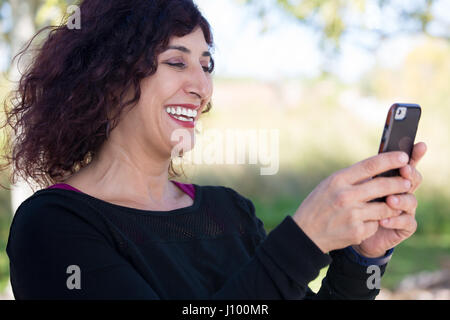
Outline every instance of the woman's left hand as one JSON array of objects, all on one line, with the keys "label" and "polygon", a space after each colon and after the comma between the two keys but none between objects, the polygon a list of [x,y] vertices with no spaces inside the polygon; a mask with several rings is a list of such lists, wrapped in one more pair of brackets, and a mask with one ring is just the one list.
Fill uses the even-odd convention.
[{"label": "woman's left hand", "polygon": [[417,164],[426,152],[427,148],[426,143],[420,142],[416,144],[415,143],[409,164],[399,170],[402,177],[411,181],[411,188],[409,192],[401,195],[391,195],[386,198],[387,205],[394,209],[399,210],[399,215],[388,219],[380,220],[378,229],[376,233],[362,242],[358,245],[354,245],[353,248],[362,255],[368,257],[379,257],[385,255],[386,251],[394,247],[412,235],[417,230],[417,223],[415,219],[415,214],[417,206],[417,201],[414,193],[422,181],[422,176],[416,168]]}]

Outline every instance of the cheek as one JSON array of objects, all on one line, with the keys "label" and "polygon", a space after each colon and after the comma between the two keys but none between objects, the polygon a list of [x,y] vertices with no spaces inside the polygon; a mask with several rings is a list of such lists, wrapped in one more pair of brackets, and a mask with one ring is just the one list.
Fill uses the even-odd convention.
[{"label": "cheek", "polygon": [[174,71],[169,69],[164,66],[159,66],[158,71],[154,75],[150,77],[147,88],[151,93],[160,97],[163,99],[167,99],[178,91],[182,86],[182,81],[181,77],[174,73]]},{"label": "cheek", "polygon": [[[142,88],[140,101],[139,103],[142,108],[141,112],[141,116],[145,123],[154,127],[164,118],[165,112],[164,108],[165,100],[164,98],[165,96],[164,86],[159,86],[154,83],[148,83],[150,84]],[[167,126],[167,123],[162,125]]]},{"label": "cheek", "polygon": [[163,70],[159,68],[157,72],[153,75],[141,81],[141,96],[147,103],[151,103],[153,107],[153,105],[157,104],[161,104],[176,92],[177,80],[169,77],[168,78],[168,74]]}]

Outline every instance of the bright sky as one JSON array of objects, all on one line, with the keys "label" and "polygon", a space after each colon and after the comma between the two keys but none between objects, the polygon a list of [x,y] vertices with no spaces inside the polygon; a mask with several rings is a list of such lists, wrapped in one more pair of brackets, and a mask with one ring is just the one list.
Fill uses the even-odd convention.
[{"label": "bright sky", "polygon": [[[241,4],[236,0],[194,0],[213,28],[216,46],[215,58],[216,64],[216,72],[217,76],[241,77],[254,77],[264,79],[273,79],[296,76],[308,77],[318,75],[320,71],[319,67],[323,58],[317,44],[319,37],[306,27],[296,23],[293,19],[289,19],[274,8],[270,13],[270,23],[273,29],[266,33],[261,33],[261,23],[250,8]],[[418,39],[407,36],[400,36],[384,42],[376,53],[368,51],[355,43],[357,39],[347,39],[342,42],[342,52],[339,58],[324,63],[344,81],[349,82],[357,81],[362,74],[370,69],[377,63],[384,66],[394,67],[399,65],[410,50],[418,43]],[[389,17],[385,17],[373,5],[367,24],[375,29],[382,23],[389,28]],[[441,12],[450,12],[450,0],[442,0],[436,7],[435,17],[443,14]],[[403,5],[414,5],[418,1],[406,1]]]},{"label": "bright sky", "polygon": [[270,15],[276,19],[272,24],[275,28],[270,30],[264,34],[261,33],[261,23],[250,8],[238,3],[234,0],[195,0],[198,6],[213,28],[213,33],[216,46],[214,56],[216,64],[216,75],[221,76],[238,76],[264,78],[275,78],[285,76],[295,76],[299,75],[312,76],[317,75],[320,62],[316,47],[317,38],[308,30],[294,23],[287,22],[283,16],[275,14]]}]

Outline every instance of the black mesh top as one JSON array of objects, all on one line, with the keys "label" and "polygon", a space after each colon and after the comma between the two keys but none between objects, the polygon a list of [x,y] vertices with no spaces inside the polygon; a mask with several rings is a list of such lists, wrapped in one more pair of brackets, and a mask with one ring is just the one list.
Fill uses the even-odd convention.
[{"label": "black mesh top", "polygon": [[[83,193],[60,189],[46,189],[38,191],[22,203],[16,212],[11,227],[7,247],[10,264],[11,282],[15,299],[301,299],[356,298],[373,299],[379,290],[369,290],[366,285],[367,274],[365,268],[348,260],[340,250],[325,254],[308,238],[289,215],[267,236],[262,223],[257,217],[252,202],[232,189],[220,186],[200,186],[194,184],[195,196],[193,206],[167,211],[148,211],[113,204]],[[314,294],[306,285],[316,277],[321,269],[331,263],[319,294]],[[73,266],[78,267],[79,287],[73,287],[68,283],[74,279]]]}]

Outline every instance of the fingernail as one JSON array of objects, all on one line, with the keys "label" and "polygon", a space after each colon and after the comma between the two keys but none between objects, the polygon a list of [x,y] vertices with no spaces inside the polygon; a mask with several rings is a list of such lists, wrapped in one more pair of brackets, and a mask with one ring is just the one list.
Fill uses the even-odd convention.
[{"label": "fingernail", "polygon": [[405,188],[409,189],[411,186],[411,182],[409,180],[405,180],[404,182]]},{"label": "fingernail", "polygon": [[408,157],[406,153],[401,153],[401,155],[399,157],[400,162],[403,163],[407,163],[408,161]]},{"label": "fingernail", "polygon": [[393,196],[391,201],[392,201],[393,204],[398,204],[399,201],[397,197]]},{"label": "fingernail", "polygon": [[389,219],[390,218],[386,218],[384,219],[383,220],[382,218],[381,223],[386,225],[387,223],[388,225]]}]

